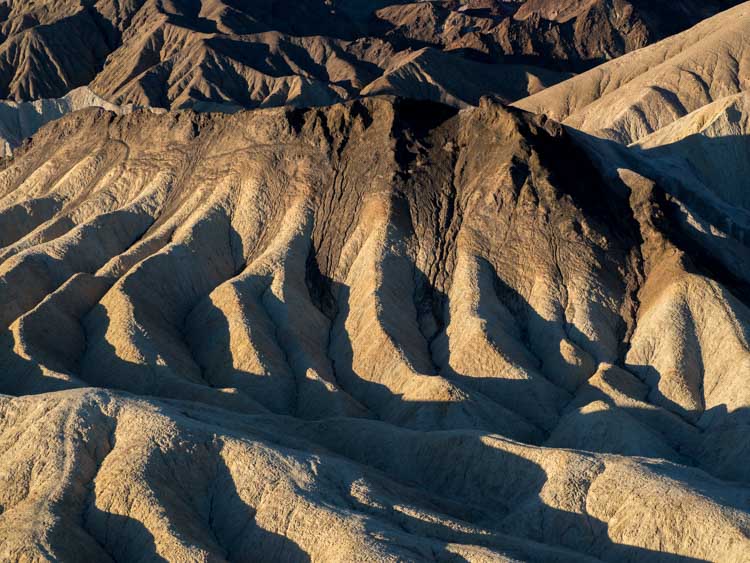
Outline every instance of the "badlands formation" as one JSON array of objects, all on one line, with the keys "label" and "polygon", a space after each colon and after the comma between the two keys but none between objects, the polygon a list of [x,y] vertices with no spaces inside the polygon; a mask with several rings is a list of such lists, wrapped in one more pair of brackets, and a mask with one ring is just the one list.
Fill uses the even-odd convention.
[{"label": "badlands formation", "polygon": [[135,106],[117,106],[96,95],[87,86],[82,86],[57,99],[44,99],[24,102],[6,101],[0,101],[0,158],[7,158],[11,156],[14,149],[18,147],[25,139],[33,135],[42,126],[50,121],[57,119],[70,112],[92,107],[99,107],[120,114],[132,111]]},{"label": "badlands formation", "polygon": [[[726,7],[723,3],[569,2],[305,2],[173,1],[1,2],[0,82],[18,109],[85,84],[85,102],[47,124],[0,162],[0,561],[640,561],[750,562],[750,221],[747,69],[750,3],[731,8],[672,38],[633,50]],[[83,58],[50,41],[93,25]],[[629,54],[527,97],[560,75],[632,50]],[[507,36],[522,41],[525,58],[503,59],[516,53]],[[594,28],[612,40],[585,46]],[[163,106],[160,113],[122,104]]]},{"label": "badlands formation", "polygon": [[[541,112],[558,121],[597,136],[627,144],[632,143],[715,101],[744,92],[750,84],[750,5],[743,3],[703,22],[689,30],[605,64],[517,103],[518,107],[535,112]],[[688,122],[683,124],[682,130],[691,126]]]},{"label": "badlands formation", "polygon": [[[259,107],[291,104],[306,107],[351,99],[364,90],[380,90],[385,82],[398,89],[390,94],[440,96],[445,90],[465,103],[476,104],[478,85],[510,99],[520,98],[566,77],[564,72],[583,70],[681,30],[737,2],[730,0],[680,0],[676,2],[629,0],[531,0],[524,2],[496,0],[448,0],[436,2],[408,2],[392,0],[31,0],[0,0],[0,97],[21,101],[61,97],[76,87],[89,85],[93,92],[114,103],[171,108]],[[457,75],[472,74],[476,89],[456,89]]]},{"label": "badlands formation", "polygon": [[647,1],[531,0],[523,3],[498,0],[447,0],[439,2],[392,2],[385,0],[47,0],[0,0],[0,158],[5,157],[42,125],[68,112],[93,106],[119,112],[138,107],[232,112],[243,108],[326,105],[363,96],[390,95],[438,101],[459,107],[477,104],[482,94],[492,93],[508,103],[529,96],[580,71],[681,30],[733,4],[733,0],[684,0],[656,6]]}]

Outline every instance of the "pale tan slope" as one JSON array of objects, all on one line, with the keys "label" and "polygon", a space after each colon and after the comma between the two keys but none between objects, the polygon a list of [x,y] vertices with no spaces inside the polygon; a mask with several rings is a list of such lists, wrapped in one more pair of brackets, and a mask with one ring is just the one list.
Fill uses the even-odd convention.
[{"label": "pale tan slope", "polygon": [[549,447],[563,447],[602,452],[616,452],[623,455],[665,459],[684,464],[689,462],[689,457],[677,452],[700,441],[698,430],[675,415],[648,402],[649,387],[629,372],[615,366],[602,364],[597,372],[566,407],[566,413],[544,444]]},{"label": "pale tan slope", "polygon": [[450,294],[450,325],[433,343],[437,362],[441,369],[453,379],[470,381],[485,394],[506,407],[517,412],[543,429],[551,430],[557,422],[557,410],[571,398],[566,392],[552,384],[542,373],[539,360],[524,345],[521,331],[512,314],[494,291],[492,269],[484,260],[461,254],[458,259]]},{"label": "pale tan slope", "polygon": [[750,193],[747,189],[747,178],[750,173],[750,142],[747,137],[750,132],[750,93],[742,92],[735,95],[720,99],[695,111],[639,141],[633,148],[642,153],[641,157],[664,175],[672,176],[690,189],[698,192],[707,191],[716,195],[730,206],[750,210]]},{"label": "pale tan slope", "polygon": [[[69,459],[79,450],[62,503],[57,472],[26,502],[27,478],[10,476],[3,525],[19,530],[4,547],[11,558],[24,551],[66,559],[74,545],[119,560],[136,560],[155,551],[168,559],[248,560],[250,552],[303,560],[496,559],[549,560],[588,556],[612,560],[668,560],[674,556],[741,562],[747,550],[747,494],[748,472],[748,308],[725,271],[683,245],[688,226],[659,185],[633,173],[616,184],[559,124],[483,99],[479,107],[461,110],[435,103],[379,97],[314,109],[281,108],[222,114],[80,111],[45,126],[0,170],[0,391],[16,396],[11,405],[64,405],[60,415],[32,426]],[[103,427],[116,433],[105,460],[81,444]],[[21,445],[6,457],[34,467],[35,451]],[[92,431],[66,430],[61,420],[70,415],[74,429],[90,416]],[[4,415],[11,436],[31,425]],[[64,521],[84,522],[68,543]],[[75,487],[94,480],[95,500]]]},{"label": "pale tan slope", "polygon": [[[711,138],[746,135],[749,129],[747,113],[749,93],[743,91],[737,94],[720,99],[699,109],[652,134],[640,140],[635,146],[645,149],[653,148],[678,142],[695,135],[699,135]],[[693,157],[698,155],[693,153]]]},{"label": "pale tan slope", "polygon": [[626,361],[652,388],[651,401],[663,405],[691,420],[698,420],[701,416],[716,410],[730,413],[746,408],[749,398],[749,391],[745,378],[750,372],[750,348],[748,344],[748,324],[750,320],[750,311],[718,285],[701,277],[667,270],[654,272],[654,278],[660,282],[658,291],[648,284],[644,287],[641,319],[635,332]]},{"label": "pale tan slope", "polygon": [[101,560],[195,560],[394,561],[406,559],[420,561],[585,561],[584,550],[604,560],[661,561],[660,549],[688,558],[742,561],[746,555],[748,514],[743,508],[750,492],[745,488],[720,483],[697,471],[666,463],[529,447],[493,435],[461,432],[420,434],[373,422],[336,419],[312,424],[265,417],[230,416],[189,403],[163,404],[105,391],[81,390],[15,399],[3,397],[0,436],[4,462],[25,468],[22,473],[3,471],[2,554],[7,558],[74,560],[84,555]]},{"label": "pale tan slope", "polygon": [[[672,203],[668,199],[655,206],[650,205],[650,225],[644,230],[644,247],[653,250],[645,265],[646,280],[639,292],[638,319],[625,360],[626,365],[650,386],[649,401],[660,405],[703,428],[718,428],[725,424],[746,425],[748,421],[747,396],[747,378],[750,373],[750,309],[726,288],[696,267],[702,256],[697,251],[692,258],[652,226],[666,220],[672,220],[689,238],[694,225],[681,225],[683,209],[677,205],[670,209]],[[635,176],[623,178],[631,191],[631,199],[639,201],[659,188],[652,181]],[[710,265],[720,275],[741,290],[744,286],[742,280],[733,279],[731,270],[714,257]],[[684,238],[675,233],[675,239],[685,245]],[[712,243],[720,245],[720,240]]]},{"label": "pale tan slope", "polygon": [[738,93],[747,87],[750,76],[750,4],[744,3],[706,20],[689,30],[629,54],[516,103],[518,107],[546,115],[585,132],[624,143],[632,143],[668,125],[687,114],[724,97]]},{"label": "pale tan slope", "polygon": [[[680,177],[665,172],[659,159],[648,160],[631,149],[584,137],[576,136],[615,188],[629,194],[630,202],[639,221],[642,239],[643,282],[639,284],[637,318],[624,360],[624,366],[647,385],[636,386],[619,376],[618,391],[602,389],[597,393],[585,392],[586,399],[578,398],[572,403],[581,408],[591,401],[600,400],[625,408],[639,424],[634,430],[642,434],[641,422],[658,431],[667,440],[662,445],[645,436],[639,447],[650,442],[659,451],[666,444],[681,454],[688,455],[715,474],[730,479],[745,480],[748,474],[742,461],[747,456],[748,444],[740,429],[748,429],[747,379],[750,374],[749,310],[745,299],[748,280],[747,214],[742,209],[728,205],[704,186],[698,191],[680,183]],[[601,438],[609,443],[598,449],[609,451],[611,416],[599,415],[604,430]],[[583,438],[589,430],[585,428],[563,440],[571,445],[587,443]],[[692,427],[670,421],[661,410],[657,418],[653,405],[672,413]],[[622,391],[631,398],[626,400],[619,396]]]}]

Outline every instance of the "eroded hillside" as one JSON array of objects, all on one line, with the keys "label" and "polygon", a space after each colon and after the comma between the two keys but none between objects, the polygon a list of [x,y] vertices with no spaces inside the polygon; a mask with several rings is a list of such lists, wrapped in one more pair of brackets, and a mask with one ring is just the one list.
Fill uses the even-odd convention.
[{"label": "eroded hillside", "polygon": [[[86,85],[111,103],[169,108],[258,107],[292,104],[300,106],[327,104],[354,98],[365,89],[384,88],[383,81],[399,95],[474,104],[481,94],[493,93],[512,101],[566,78],[564,72],[578,72],[682,30],[736,2],[725,0],[665,2],[582,0],[532,0],[525,2],[486,0],[411,2],[380,0],[117,0],[1,0],[0,5],[0,97],[21,101],[63,97],[72,89]],[[475,76],[474,88],[461,89],[456,74]]]},{"label": "eroded hillside", "polygon": [[[233,114],[77,112],[43,128],[0,173],[0,324],[4,329],[0,373],[1,409],[0,551],[7,558],[150,560],[410,560],[667,561],[679,558],[743,562],[748,554],[750,361],[746,271],[731,260],[709,255],[705,232],[685,217],[694,203],[659,180],[623,167],[611,172],[588,153],[597,141],[580,142],[552,121],[488,101],[464,111],[440,104],[380,97],[317,109],[278,108]],[[723,244],[744,248],[742,236],[730,231]],[[709,223],[722,209],[699,208]]]},{"label": "eroded hillside", "polygon": [[693,112],[722,99],[738,95],[747,89],[750,78],[750,3],[746,2],[704,21],[689,30],[600,66],[516,103],[522,109],[544,114],[574,128],[624,144],[635,143]]}]

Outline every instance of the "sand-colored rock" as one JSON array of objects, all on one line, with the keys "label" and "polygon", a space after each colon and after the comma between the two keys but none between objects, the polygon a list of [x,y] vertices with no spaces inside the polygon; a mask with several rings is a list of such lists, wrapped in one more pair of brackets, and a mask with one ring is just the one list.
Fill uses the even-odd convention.
[{"label": "sand-colored rock", "polygon": [[548,116],[580,130],[625,144],[633,143],[714,102],[741,92],[748,86],[750,53],[750,4],[746,2],[710,18],[686,31],[607,63],[516,103],[518,107]]},{"label": "sand-colored rock", "polygon": [[226,114],[77,111],[45,126],[0,170],[0,393],[0,553],[2,559],[109,560],[489,561],[672,560],[746,561],[750,545],[750,476],[746,473],[750,311],[727,270],[685,245],[686,224],[660,182],[636,172],[635,148],[617,147],[618,160],[608,159],[603,141],[572,135],[550,120],[482,99],[479,107],[460,110],[433,102],[374,97],[318,109],[274,108]]},{"label": "sand-colored rock", "polygon": [[747,189],[746,179],[750,173],[748,166],[750,159],[750,144],[747,139],[750,132],[750,93],[744,91],[738,94],[722,98],[695,111],[642,139],[633,147],[643,160],[648,162],[661,177],[670,177],[695,194],[712,194],[724,202],[728,213],[738,216],[750,210],[750,196]]},{"label": "sand-colored rock", "polygon": [[2,400],[0,439],[4,455],[21,473],[3,463],[2,557],[34,558],[118,560],[181,559],[236,560],[264,559],[306,561],[453,560],[456,554],[469,561],[663,560],[664,552],[702,559],[741,561],[746,553],[747,489],[715,480],[698,471],[663,461],[590,454],[521,445],[499,436],[462,431],[425,433],[400,429],[376,421],[333,419],[313,424],[262,416],[234,415],[192,403],[163,403],[103,390],[81,390]]}]

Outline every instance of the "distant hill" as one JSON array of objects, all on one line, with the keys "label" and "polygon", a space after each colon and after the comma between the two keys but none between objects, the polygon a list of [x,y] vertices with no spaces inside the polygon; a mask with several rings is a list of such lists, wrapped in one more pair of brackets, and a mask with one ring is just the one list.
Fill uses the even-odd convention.
[{"label": "distant hill", "polygon": [[[4,0],[0,4],[0,98],[22,101],[62,97],[73,89],[87,84],[96,94],[113,103],[172,108],[212,109],[217,103],[249,108],[290,104],[301,106],[328,104],[358,96],[362,91],[381,91],[383,79],[393,86],[393,61],[412,58],[425,47],[431,48],[430,65],[421,66],[422,80],[435,84],[434,90],[408,88],[402,93],[447,100],[444,91],[460,101],[476,103],[476,91],[512,101],[599,63],[644,46],[720,10],[725,1],[638,2],[600,0],[507,2],[496,0],[477,0],[404,3],[385,0],[203,0],[104,0],[24,1]],[[446,76],[457,69],[457,60],[471,60],[472,74],[487,78],[473,81],[466,93],[457,92]],[[524,66],[509,72],[503,66],[508,63]]]}]

